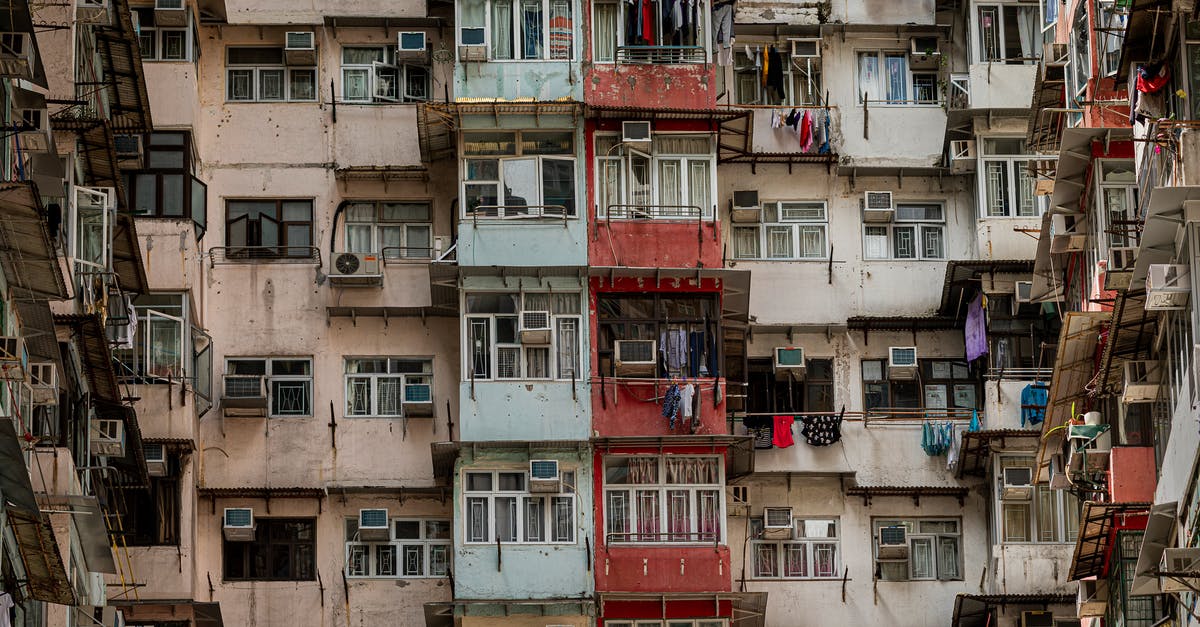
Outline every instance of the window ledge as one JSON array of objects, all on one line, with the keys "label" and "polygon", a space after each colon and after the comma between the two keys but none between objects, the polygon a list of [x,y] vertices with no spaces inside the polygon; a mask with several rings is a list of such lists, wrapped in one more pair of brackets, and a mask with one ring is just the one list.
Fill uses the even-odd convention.
[{"label": "window ledge", "polygon": [[[844,580],[839,577],[815,577],[811,578],[797,577],[753,577],[746,580],[752,582],[836,582],[840,583]],[[853,581],[853,578],[848,578],[844,581]]]}]

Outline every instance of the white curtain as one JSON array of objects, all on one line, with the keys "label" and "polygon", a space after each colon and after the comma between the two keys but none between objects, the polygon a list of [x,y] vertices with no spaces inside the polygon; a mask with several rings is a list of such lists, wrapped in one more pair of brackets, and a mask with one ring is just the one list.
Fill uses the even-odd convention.
[{"label": "white curtain", "polygon": [[595,7],[594,20],[595,31],[593,40],[594,52],[594,60],[600,62],[610,62],[615,60],[615,48],[617,36],[617,25],[618,5],[614,3],[597,3]]},{"label": "white curtain", "polygon": [[498,0],[493,4],[492,33],[493,59],[513,59],[513,38],[512,27],[513,23],[512,10],[512,0]]},{"label": "white curtain", "polygon": [[874,101],[879,99],[879,62],[877,54],[873,53],[860,53],[859,58],[859,78],[858,95],[860,99],[864,97],[869,101]]},{"label": "white curtain", "polygon": [[[1042,41],[1040,35],[1038,7],[1017,7],[1017,21],[1018,31],[1021,48],[1021,56],[1025,57],[1027,63],[1032,63],[1031,59],[1035,59],[1041,56]],[[1010,50],[1008,56],[1014,56]]]}]

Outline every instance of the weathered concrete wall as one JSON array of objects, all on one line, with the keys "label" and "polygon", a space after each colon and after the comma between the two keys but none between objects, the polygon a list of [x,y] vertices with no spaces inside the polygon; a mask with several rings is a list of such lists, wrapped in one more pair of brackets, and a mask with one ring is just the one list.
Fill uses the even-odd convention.
[{"label": "weathered concrete wall", "polygon": [[225,3],[227,19],[230,24],[321,24],[325,16],[354,17],[426,17],[428,5],[422,0],[406,0],[402,2],[388,3],[384,9],[377,0],[308,0],[298,3],[287,0],[269,0],[265,2],[256,0],[232,0]]},{"label": "weathered concrete wall", "polygon": [[971,63],[969,72],[970,105],[972,109],[1027,109],[1031,106],[1034,81],[1039,68],[1037,65],[1010,65],[1002,63]]}]

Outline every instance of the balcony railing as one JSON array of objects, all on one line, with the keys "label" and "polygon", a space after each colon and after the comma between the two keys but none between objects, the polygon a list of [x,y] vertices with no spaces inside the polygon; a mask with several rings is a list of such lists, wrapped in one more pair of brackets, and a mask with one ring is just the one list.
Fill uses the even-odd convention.
[{"label": "balcony railing", "polygon": [[632,46],[618,46],[616,58],[618,63],[640,64],[699,64],[707,62],[705,46],[668,46],[630,45]]},{"label": "balcony railing", "polygon": [[[702,220],[705,216],[701,207],[694,205],[654,205],[632,204],[613,204],[605,207],[605,219],[610,220]],[[715,208],[709,216],[715,215]]]},{"label": "balcony railing", "polygon": [[645,543],[666,544],[672,543],[689,544],[711,544],[718,547],[720,543],[720,532],[608,532],[606,536],[606,544],[610,545],[619,544]]},{"label": "balcony railing", "polygon": [[319,248],[309,246],[226,246],[209,248],[210,266],[219,263],[257,263],[261,262],[311,264],[321,265],[321,257]]},{"label": "balcony railing", "polygon": [[532,220],[536,221],[549,220],[561,221],[565,228],[567,224],[567,219],[572,216],[564,205],[479,205],[467,211],[472,219],[473,225],[477,225],[479,221],[514,220],[521,221]]}]

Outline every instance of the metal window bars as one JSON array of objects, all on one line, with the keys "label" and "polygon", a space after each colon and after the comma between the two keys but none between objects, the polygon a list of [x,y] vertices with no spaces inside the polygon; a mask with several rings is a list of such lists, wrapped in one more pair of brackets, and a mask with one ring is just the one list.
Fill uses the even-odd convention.
[{"label": "metal window bars", "polygon": [[466,211],[471,216],[473,225],[477,226],[481,218],[485,221],[508,220],[561,220],[565,229],[567,225],[567,219],[572,216],[564,205],[478,205]]},{"label": "metal window bars", "polygon": [[220,263],[254,263],[263,262],[313,264],[320,266],[321,262],[320,250],[316,247],[310,246],[224,246],[209,248],[209,254],[210,266]]},{"label": "metal window bars", "polygon": [[646,45],[628,45],[626,46],[618,46],[616,52],[616,61],[620,63],[641,64],[707,64],[706,50],[704,46],[668,46]]},{"label": "metal window bars", "polygon": [[679,543],[720,545],[720,532],[703,531],[701,532],[606,532],[606,544],[645,543]]},{"label": "metal window bars", "polygon": [[613,204],[606,207],[605,214],[606,219],[610,222],[614,219],[621,220],[656,220],[660,219],[679,220],[704,220],[703,209],[695,205],[657,205],[635,204]]},{"label": "metal window bars", "polygon": [[394,262],[398,263],[409,262],[427,262],[434,259],[435,255],[435,249],[431,246],[418,247],[408,246],[389,246],[381,248],[381,259],[386,263]]}]

